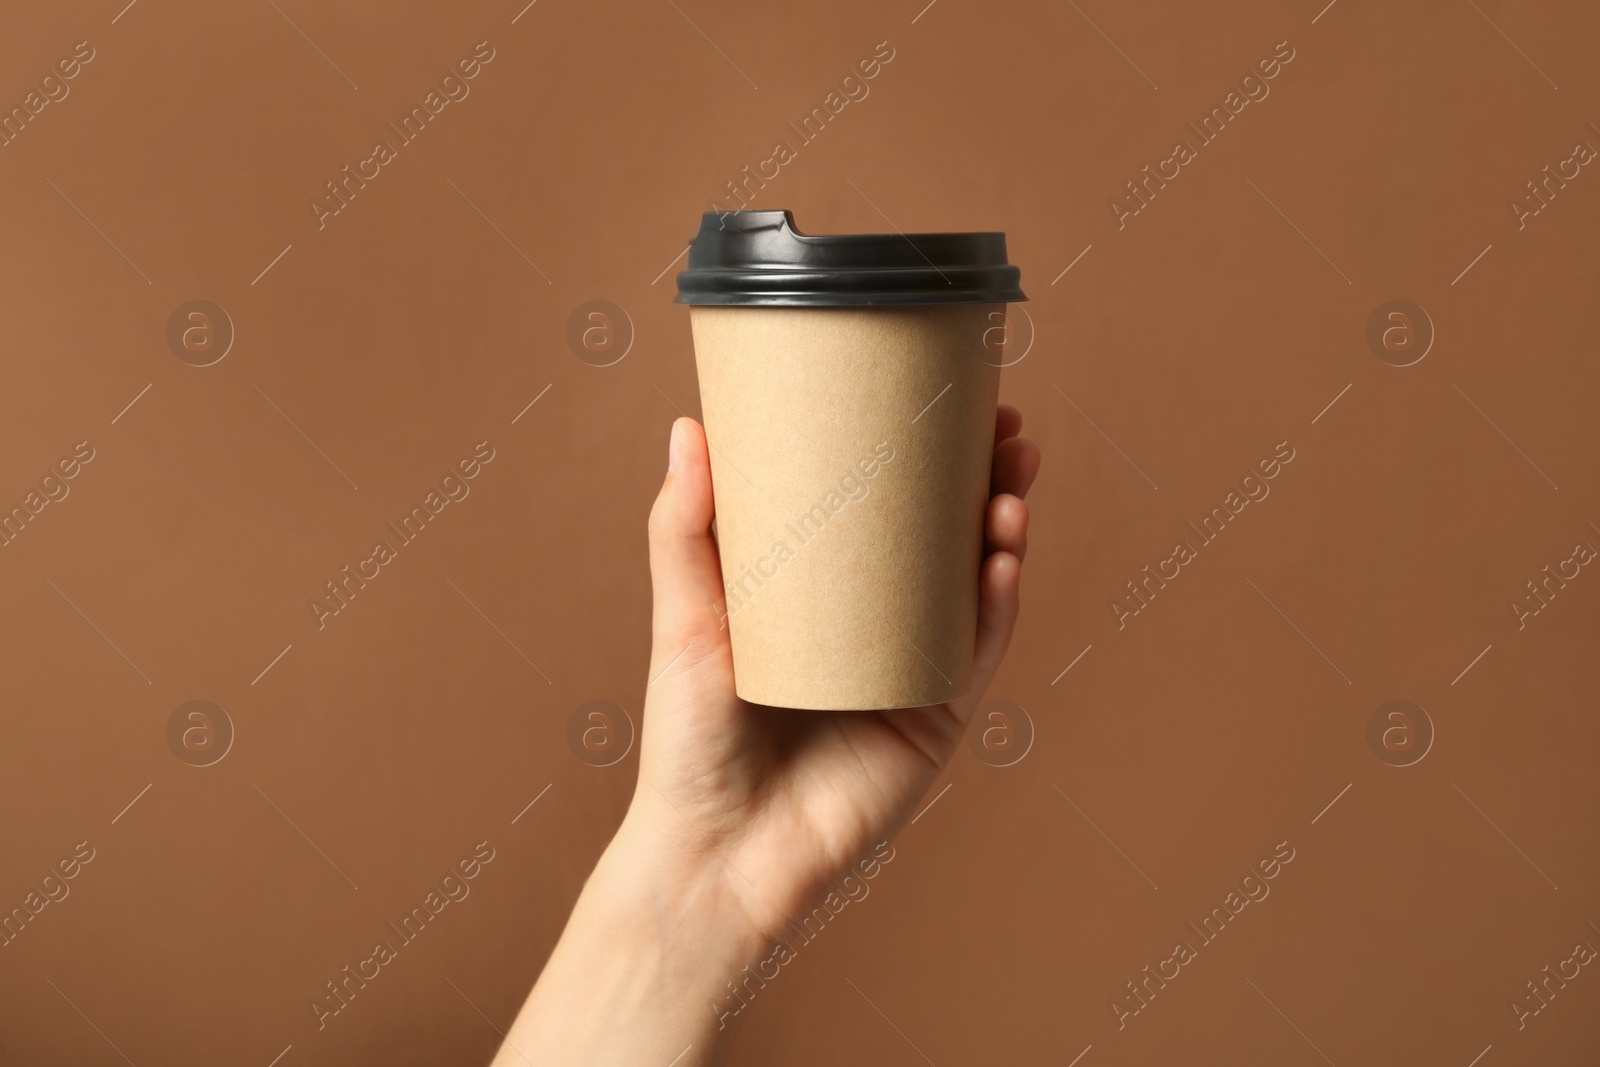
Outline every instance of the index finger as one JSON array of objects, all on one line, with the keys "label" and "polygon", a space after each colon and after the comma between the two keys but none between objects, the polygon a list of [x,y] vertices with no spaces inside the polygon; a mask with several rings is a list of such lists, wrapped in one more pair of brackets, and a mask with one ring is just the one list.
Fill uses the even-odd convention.
[{"label": "index finger", "polygon": [[1019,434],[1022,426],[1022,415],[1018,409],[1008,404],[1000,404],[997,408],[995,439],[996,444]]}]

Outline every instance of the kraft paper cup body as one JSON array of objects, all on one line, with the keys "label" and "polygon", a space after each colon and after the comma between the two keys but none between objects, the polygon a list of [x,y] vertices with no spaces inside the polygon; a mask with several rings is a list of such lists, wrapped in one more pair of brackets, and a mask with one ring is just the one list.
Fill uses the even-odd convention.
[{"label": "kraft paper cup body", "polygon": [[710,446],[716,520],[738,696],[758,704],[816,710],[858,710],[924,706],[963,696],[971,686],[985,512],[988,498],[999,373],[984,339],[1004,326],[1005,304],[880,307],[693,306],[691,318],[705,427]]}]

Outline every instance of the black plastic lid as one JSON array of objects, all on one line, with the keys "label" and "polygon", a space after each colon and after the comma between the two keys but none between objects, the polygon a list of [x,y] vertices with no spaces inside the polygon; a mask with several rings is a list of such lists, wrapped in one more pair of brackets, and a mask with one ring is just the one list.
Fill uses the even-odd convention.
[{"label": "black plastic lid", "polygon": [[706,212],[689,251],[688,268],[677,276],[679,303],[697,305],[754,306],[878,306],[1015,302],[1027,299],[1019,287],[1021,269],[1008,263],[1003,232],[807,235],[798,231],[788,210]]}]

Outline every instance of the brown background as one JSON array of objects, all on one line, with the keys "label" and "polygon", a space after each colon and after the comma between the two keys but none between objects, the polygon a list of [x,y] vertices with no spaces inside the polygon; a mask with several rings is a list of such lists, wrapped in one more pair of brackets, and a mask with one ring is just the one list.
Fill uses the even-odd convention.
[{"label": "brown background", "polygon": [[[767,8],[712,0],[362,5],[117,1],[7,11],[0,46],[6,108],[82,39],[97,55],[0,156],[3,228],[0,498],[8,508],[81,439],[97,456],[0,556],[7,712],[0,726],[1,906],[11,909],[82,839],[97,856],[0,956],[0,1063],[306,1064],[484,1062],[528,990],[630,794],[637,757],[597,770],[564,741],[573,709],[606,698],[638,716],[648,647],[644,518],[663,470],[670,418],[698,410],[686,312],[671,304],[672,264],[707,205],[884,40],[896,58],[758,198],[814,230],[1005,229],[1037,340],[1002,385],[1043,450],[1020,631],[992,695],[1026,707],[1038,735],[1024,760],[1002,770],[963,750],[882,877],[756,1001],[735,1062],[1056,1063],[1580,1064],[1600,1057],[1600,976],[1589,966],[1520,1031],[1509,1002],[1583,940],[1600,948],[1595,757],[1600,578],[1586,568],[1520,631],[1507,602],[1581,541],[1600,548],[1595,351],[1600,176],[1590,165],[1520,231],[1507,201],[1581,140],[1600,147],[1599,21],[1591,5],[1472,0],[1407,3],[817,3]],[[471,489],[319,633],[306,603],[483,439],[497,451]],[[319,1033],[309,1001],[483,839],[497,857],[401,958]],[[1120,231],[1107,202],[1284,39],[1297,55],[1215,143]],[[1296,457],[1216,542],[1121,631],[1107,605],[1282,440]],[[1211,946],[1120,1032],[1109,1004],[1281,840],[1297,857]],[[321,231],[307,203],[483,40],[496,58]],[[1438,336],[1422,362],[1397,369],[1367,347],[1367,317],[1396,297],[1426,308]],[[167,747],[167,719],[191,698],[221,704],[238,734],[222,762],[193,768]],[[167,347],[168,315],[201,297],[225,307],[238,335],[224,360],[199,369]],[[1437,735],[1421,763],[1391,767],[1366,742],[1368,717],[1391,698],[1423,706]],[[595,298],[625,309],[633,345],[613,367],[586,366],[564,339],[572,310]]]}]

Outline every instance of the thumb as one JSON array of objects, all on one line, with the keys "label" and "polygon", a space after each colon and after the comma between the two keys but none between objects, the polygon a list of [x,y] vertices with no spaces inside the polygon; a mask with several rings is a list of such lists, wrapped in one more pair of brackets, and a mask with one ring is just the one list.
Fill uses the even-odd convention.
[{"label": "thumb", "polygon": [[714,507],[707,442],[700,425],[691,418],[676,419],[670,436],[668,473],[652,509],[648,526],[653,595],[653,645],[650,675],[652,682],[682,656],[687,663],[701,660],[715,648],[726,644],[725,604],[718,547],[711,534]]}]

